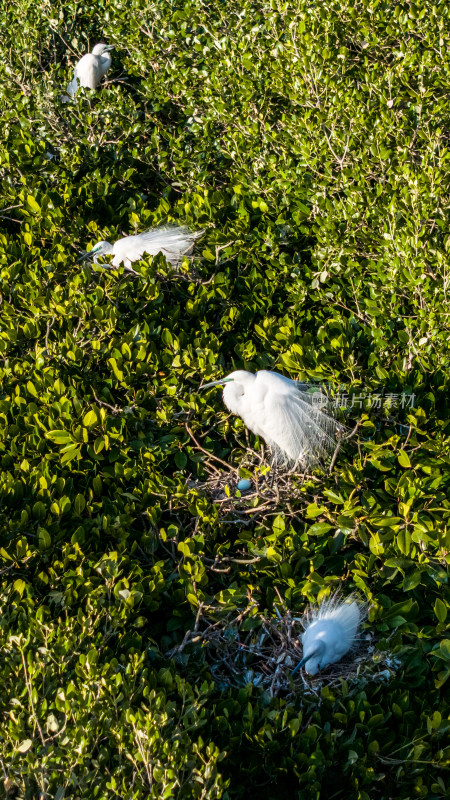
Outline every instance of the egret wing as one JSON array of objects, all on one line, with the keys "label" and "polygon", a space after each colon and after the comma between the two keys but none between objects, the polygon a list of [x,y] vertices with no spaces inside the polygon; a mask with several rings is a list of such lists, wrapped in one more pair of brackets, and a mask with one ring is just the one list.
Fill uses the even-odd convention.
[{"label": "egret wing", "polygon": [[114,242],[113,250],[114,258],[112,262],[114,266],[118,267],[122,262],[128,268],[132,263],[141,259],[145,252],[145,245],[142,239],[142,235],[133,235],[131,236],[124,237]]},{"label": "egret wing", "polygon": [[100,77],[98,67],[97,58],[91,54],[85,54],[76,65],[74,71],[74,79],[72,83],[79,81],[80,86],[87,88],[95,89],[99,81]]},{"label": "egret wing", "polygon": [[184,255],[189,255],[193,248],[195,241],[204,231],[193,233],[186,227],[169,227],[150,230],[145,232],[138,237],[141,241],[143,248],[142,253],[147,253],[151,255],[155,255],[161,252],[165,257],[167,261],[173,265],[179,264]]},{"label": "egret wing", "polygon": [[334,418],[322,410],[322,401],[301,390],[292,381],[292,386],[282,387],[280,391],[275,389],[267,392],[265,400],[265,413],[264,428],[266,440],[277,453],[292,461],[300,461],[309,466],[321,461],[335,446],[337,433],[341,427]]},{"label": "egret wing", "polygon": [[186,228],[176,227],[150,230],[141,234],[129,236],[118,240],[114,245],[114,254],[113,265],[118,266],[123,262],[127,268],[132,263],[141,259],[144,254],[155,255],[161,252],[172,265],[180,262],[184,254],[188,253],[193,247],[195,241],[203,232],[192,233]]},{"label": "egret wing", "polygon": [[112,63],[111,57],[109,53],[102,55],[99,59],[99,65],[98,67],[101,78],[105,77]]}]

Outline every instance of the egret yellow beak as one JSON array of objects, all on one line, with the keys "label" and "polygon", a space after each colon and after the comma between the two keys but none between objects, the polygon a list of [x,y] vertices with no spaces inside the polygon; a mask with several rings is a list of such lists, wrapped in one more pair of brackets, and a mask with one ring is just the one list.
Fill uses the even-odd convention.
[{"label": "egret yellow beak", "polygon": [[234,379],[226,378],[225,379],[221,379],[216,381],[205,384],[199,387],[199,390],[201,390],[215,386],[220,385],[222,385],[227,382],[230,382]]},{"label": "egret yellow beak", "polygon": [[94,247],[91,251],[85,251],[80,257],[77,261],[77,263],[78,263],[89,258],[94,257],[98,254],[99,255],[96,251]]}]

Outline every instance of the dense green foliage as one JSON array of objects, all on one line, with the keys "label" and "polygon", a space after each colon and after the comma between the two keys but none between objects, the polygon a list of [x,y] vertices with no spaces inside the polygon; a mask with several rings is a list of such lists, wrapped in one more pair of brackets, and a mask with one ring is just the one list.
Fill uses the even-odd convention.
[{"label": "dense green foliage", "polygon": [[[230,798],[279,798],[364,800],[444,797],[448,760],[450,645],[448,636],[449,486],[449,363],[450,9],[447,3],[315,0],[158,0],[21,0],[1,6],[1,24],[0,381],[0,766],[7,798]],[[332,475],[320,471],[304,484],[302,500],[236,525],[185,481],[204,478],[204,457],[186,431],[186,422],[205,450],[238,464],[247,445],[241,421],[225,414],[219,394],[197,395],[196,386],[238,367],[274,369],[303,380],[328,381],[342,392],[407,396],[404,403],[348,408],[347,425],[363,420],[357,436],[341,449]],[[193,625],[199,601],[243,609],[250,596],[272,614],[277,590],[295,614],[328,589],[342,584],[345,594],[356,588],[372,603],[369,624],[380,652],[391,650],[401,665],[384,684],[365,677],[290,700],[270,698],[251,684],[238,689],[215,685],[200,650],[177,662],[166,655]],[[139,263],[140,279],[75,262],[85,246],[168,221],[205,229],[194,271],[187,264],[176,274],[160,256]],[[67,105],[60,102],[77,58],[99,40],[116,45],[107,84]]]}]

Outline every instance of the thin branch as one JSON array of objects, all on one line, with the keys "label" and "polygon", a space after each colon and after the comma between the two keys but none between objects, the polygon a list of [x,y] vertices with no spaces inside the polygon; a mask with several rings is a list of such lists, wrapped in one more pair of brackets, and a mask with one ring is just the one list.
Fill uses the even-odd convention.
[{"label": "thin branch", "polygon": [[92,386],[91,385],[91,390],[93,393],[94,398],[97,403],[101,406],[107,407],[111,410],[113,414],[119,414],[121,411],[120,407],[116,406],[114,406],[106,402],[99,399],[94,391]]},{"label": "thin branch", "polygon": [[50,331],[52,328],[56,320],[56,316],[53,316],[51,321],[48,321],[47,326],[45,338],[45,343],[47,354],[49,349],[49,344],[48,339]]},{"label": "thin branch", "polygon": [[329,474],[331,474],[333,470],[338,454],[340,450],[342,441],[351,439],[356,433],[358,429],[361,424],[361,420],[358,420],[357,424],[352,431],[348,434],[339,438],[331,461],[329,470]]},{"label": "thin branch", "polygon": [[220,463],[228,470],[231,472],[235,472],[235,469],[225,462],[209,452],[200,445],[194,436],[187,424],[184,425],[189,435],[194,442],[198,449],[210,458],[211,458]]},{"label": "thin branch", "polygon": [[46,742],[41,726],[37,717],[32,695],[32,689],[30,680],[28,674],[24,652],[20,649],[26,685],[27,690],[32,711],[32,715],[39,733],[40,738],[43,745],[45,748]]}]

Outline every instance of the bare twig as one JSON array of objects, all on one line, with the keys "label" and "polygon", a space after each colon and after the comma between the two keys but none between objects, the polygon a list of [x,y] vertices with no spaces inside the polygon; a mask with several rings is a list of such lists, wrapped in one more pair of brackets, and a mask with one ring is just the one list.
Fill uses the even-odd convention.
[{"label": "bare twig", "polygon": [[211,459],[213,459],[224,466],[227,470],[231,472],[235,472],[235,469],[225,462],[209,452],[202,447],[198,442],[187,424],[185,424],[186,429],[189,435],[194,442],[197,448]]},{"label": "bare twig", "polygon": [[31,682],[29,678],[26,662],[25,656],[23,650],[20,650],[22,663],[23,667],[26,686],[32,712],[32,715],[40,737],[43,746],[45,747],[46,741],[40,724],[37,716],[33,699]]},{"label": "bare twig", "polygon": [[56,320],[56,318],[54,315],[51,320],[47,324],[47,326],[45,338],[45,343],[47,354],[49,348],[49,344],[48,340],[50,331],[54,324]]},{"label": "bare twig", "polygon": [[100,405],[109,408],[112,412],[112,413],[116,415],[120,413],[121,411],[120,407],[116,406],[114,406],[106,402],[99,399],[94,391],[92,386],[91,385],[91,390],[93,394],[95,401]]},{"label": "bare twig", "polygon": [[339,437],[337,443],[334,453],[332,457],[329,470],[329,474],[331,474],[333,470],[338,454],[340,450],[342,441],[346,441],[351,439],[356,433],[362,423],[359,419],[357,423],[352,431],[348,434]]}]

